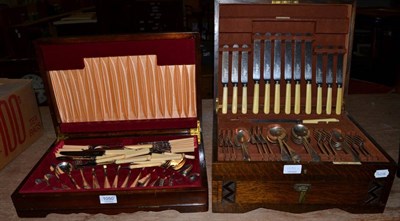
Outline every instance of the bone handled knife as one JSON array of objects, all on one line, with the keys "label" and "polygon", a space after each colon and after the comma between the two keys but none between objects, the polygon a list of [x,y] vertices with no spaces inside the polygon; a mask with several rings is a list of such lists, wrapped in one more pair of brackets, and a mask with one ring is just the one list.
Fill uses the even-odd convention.
[{"label": "bone handled knife", "polygon": [[264,42],[264,70],[263,75],[265,82],[264,104],[264,113],[267,114],[270,112],[270,90],[271,70],[271,38],[270,40],[271,35],[270,33],[266,33],[266,39]]},{"label": "bone handled knife", "polygon": [[[285,105],[285,114],[290,114],[291,112],[291,90],[292,70],[292,40],[290,39],[286,39],[285,42],[285,66],[284,74],[286,85]],[[290,37],[290,34],[287,34],[288,38]]]},{"label": "bone handled knife", "polygon": [[[258,114],[259,110],[259,90],[260,70],[260,56],[261,52],[260,50],[261,44],[261,40],[259,39],[254,39],[253,60],[253,76],[254,84],[253,103],[253,108],[252,110],[254,114]],[[260,34],[256,34],[256,36],[258,35]]]},{"label": "bone handled knife", "polygon": [[301,77],[301,49],[302,45],[301,44],[301,40],[297,40],[299,39],[295,40],[294,59],[294,70],[295,90],[294,114],[299,114],[300,112],[300,105],[301,89],[300,85]]},{"label": "bone handled knife", "polygon": [[322,71],[323,65],[323,54],[319,53],[318,55],[317,53],[316,68],[316,75],[317,93],[317,101],[316,112],[317,114],[321,114],[322,112],[322,92],[323,74],[323,69]]},{"label": "bone handled knife", "polygon": [[336,77],[337,91],[336,110],[336,114],[339,115],[341,114],[342,107],[343,91],[343,60],[344,58],[343,53],[339,53],[337,56],[337,68]]},{"label": "bone handled knife", "polygon": [[274,113],[279,115],[280,111],[280,89],[281,69],[281,35],[282,34],[278,33],[276,35],[275,33],[274,48],[274,55],[273,59],[274,59],[273,65],[274,63],[273,75],[275,86],[275,90],[274,109]]},{"label": "bone handled knife", "polygon": [[239,46],[236,44],[233,45],[232,60],[231,79],[231,81],[233,85],[232,104],[232,113],[235,114],[237,113],[237,108],[238,90],[238,81],[239,69],[238,71],[239,65],[239,51],[238,53]]},{"label": "bone handled knife", "polygon": [[312,78],[312,41],[310,40],[306,40],[305,43],[305,70],[306,90],[306,98],[305,113],[307,114],[311,114],[311,105],[312,99],[311,101],[312,95],[312,88],[311,84]]},{"label": "bone handled knife", "polygon": [[247,113],[247,92],[248,74],[248,50],[247,52],[248,47],[245,43],[242,47],[243,51],[241,53],[241,74],[242,92],[242,113],[245,114]]},{"label": "bone handled knife", "polygon": [[223,48],[224,49],[222,53],[222,79],[221,79],[223,86],[223,93],[222,108],[222,112],[223,114],[227,114],[227,110],[228,104],[227,105],[228,97],[228,90],[229,72],[229,51],[226,50],[230,48],[229,47],[228,45],[224,45]]},{"label": "bone handled knife", "polygon": [[326,110],[326,114],[331,114],[332,108],[332,92],[333,74],[333,54],[329,53],[327,56],[327,75],[326,79],[327,89],[327,95]]}]

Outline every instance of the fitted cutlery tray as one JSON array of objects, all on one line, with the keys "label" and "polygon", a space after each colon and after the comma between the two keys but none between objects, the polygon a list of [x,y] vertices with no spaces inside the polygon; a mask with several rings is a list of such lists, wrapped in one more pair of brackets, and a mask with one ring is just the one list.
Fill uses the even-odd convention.
[{"label": "fitted cutlery tray", "polygon": [[139,211],[155,211],[173,209],[183,212],[208,211],[208,188],[204,154],[200,124],[201,108],[197,90],[197,78],[199,70],[199,42],[198,35],[194,33],[164,33],[160,34],[126,35],[71,38],[41,39],[36,42],[38,60],[49,97],[49,105],[57,138],[37,164],[31,170],[11,196],[19,217],[43,217],[50,213],[95,213],[114,214]]},{"label": "fitted cutlery tray", "polygon": [[216,1],[215,8],[215,122],[213,137],[212,203],[214,212],[246,212],[253,209],[266,208],[292,212],[307,212],[321,209],[338,208],[355,213],[383,212],[396,170],[394,162],[381,148],[351,117],[346,111],[345,103],[349,77],[355,6],[351,1]]}]

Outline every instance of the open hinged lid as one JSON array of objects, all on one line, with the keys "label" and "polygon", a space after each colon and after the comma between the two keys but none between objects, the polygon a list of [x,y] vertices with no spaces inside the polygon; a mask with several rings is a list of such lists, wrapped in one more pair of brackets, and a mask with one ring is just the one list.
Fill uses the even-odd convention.
[{"label": "open hinged lid", "polygon": [[225,114],[229,118],[236,113],[252,117],[263,116],[276,117],[284,114],[293,116],[298,115],[311,115],[332,116],[342,115],[344,108],[343,94],[346,94],[349,76],[355,8],[353,1],[340,0],[336,1],[250,1],[220,0],[215,3],[215,90],[216,106],[217,113]]},{"label": "open hinged lid", "polygon": [[187,133],[192,129],[198,127],[198,116],[201,116],[196,83],[199,70],[198,39],[197,35],[193,33],[165,33],[161,34],[151,34],[89,37],[46,39],[42,39],[36,42],[38,59],[50,99],[49,102],[56,131],[59,135],[76,136],[82,135],[86,136],[104,134],[150,134],[155,131],[159,133]]}]

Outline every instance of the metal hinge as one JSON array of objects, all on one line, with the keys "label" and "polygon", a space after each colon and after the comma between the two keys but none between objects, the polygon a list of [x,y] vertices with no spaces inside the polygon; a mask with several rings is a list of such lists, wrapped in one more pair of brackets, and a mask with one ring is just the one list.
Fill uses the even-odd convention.
[{"label": "metal hinge", "polygon": [[201,127],[199,119],[197,122],[197,128],[191,128],[190,131],[190,135],[195,136],[197,136],[198,142],[199,145],[201,142]]},{"label": "metal hinge", "polygon": [[64,134],[59,134],[57,137],[57,142],[59,142],[59,141],[68,139],[68,136]]},{"label": "metal hinge", "polygon": [[218,112],[218,111],[221,107],[222,109],[222,104],[220,108],[219,103],[219,101],[217,97],[215,100],[215,110],[217,114]]}]

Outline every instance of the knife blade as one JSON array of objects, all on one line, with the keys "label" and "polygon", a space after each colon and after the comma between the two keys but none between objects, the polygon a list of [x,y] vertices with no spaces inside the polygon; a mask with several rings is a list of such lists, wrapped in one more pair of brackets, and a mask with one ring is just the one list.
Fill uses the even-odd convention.
[{"label": "knife blade", "polygon": [[311,85],[312,77],[312,41],[310,40],[306,40],[305,43],[305,70],[306,90],[306,99],[305,112],[306,114],[310,114],[311,112],[311,107],[312,89]]},{"label": "knife blade", "polygon": [[339,53],[337,56],[337,68],[336,77],[337,91],[336,110],[336,114],[339,115],[341,114],[342,105],[343,95],[343,61],[344,57],[343,53]]},{"label": "knife blade", "polygon": [[238,87],[238,77],[239,69],[238,71],[239,63],[239,55],[238,48],[239,50],[239,45],[235,44],[233,45],[232,60],[231,81],[233,85],[232,105],[232,113],[235,114],[237,113],[237,101],[238,95],[237,91]]},{"label": "knife blade", "polygon": [[270,33],[266,33],[266,38],[264,42],[264,70],[263,74],[265,82],[264,104],[264,113],[267,114],[269,113],[270,109],[270,90],[271,70],[271,38],[270,40],[271,35]]},{"label": "knife blade", "polygon": [[241,74],[242,92],[242,113],[245,114],[247,113],[247,92],[248,74],[248,50],[247,52],[248,47],[245,43],[244,45],[242,45],[241,60]]},{"label": "knife blade", "polygon": [[103,156],[105,154],[106,150],[82,150],[78,151],[61,151],[58,153],[64,156],[75,156],[86,157],[90,157]]},{"label": "knife blade", "polygon": [[285,107],[285,114],[290,114],[291,110],[291,91],[292,71],[292,39],[290,39],[291,34],[287,34],[288,39],[285,40],[285,64],[284,75],[286,84],[286,88]]},{"label": "knife blade", "polygon": [[227,108],[228,94],[228,90],[229,72],[229,50],[228,52],[229,47],[228,45],[224,45],[223,47],[222,58],[222,79],[221,79],[223,86],[223,94],[222,109],[222,113],[225,114],[227,113]]},{"label": "knife blade", "polygon": [[322,92],[323,74],[323,69],[322,71],[323,65],[323,55],[322,53],[318,53],[317,55],[316,66],[316,75],[317,93],[317,103],[316,112],[317,114],[321,114],[322,112]]},{"label": "knife blade", "polygon": [[294,70],[295,90],[295,97],[294,112],[295,114],[299,114],[300,112],[300,102],[301,92],[300,88],[301,72],[301,54],[302,42],[300,39],[296,39],[295,41],[294,58]]},{"label": "knife blade", "polygon": [[331,53],[330,52],[327,56],[327,73],[326,77],[327,91],[327,95],[326,112],[327,114],[331,114],[332,104],[332,92],[333,74],[333,54]]},{"label": "knife blade", "polygon": [[280,89],[281,69],[281,35],[282,34],[278,33],[276,35],[275,33],[274,48],[274,58],[273,56],[274,62],[273,75],[275,86],[275,90],[274,109],[274,113],[279,115],[280,111]]},{"label": "knife blade", "polygon": [[260,59],[261,49],[260,51],[261,44],[261,40],[256,38],[261,34],[257,33],[255,36],[254,42],[253,58],[253,76],[254,84],[253,103],[253,112],[254,114],[258,114],[259,110],[259,90],[260,70]]}]

